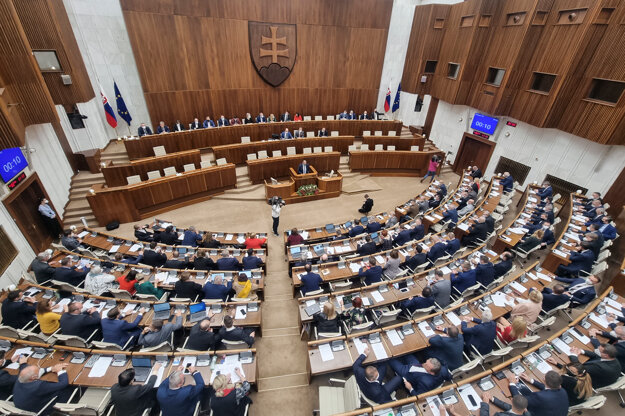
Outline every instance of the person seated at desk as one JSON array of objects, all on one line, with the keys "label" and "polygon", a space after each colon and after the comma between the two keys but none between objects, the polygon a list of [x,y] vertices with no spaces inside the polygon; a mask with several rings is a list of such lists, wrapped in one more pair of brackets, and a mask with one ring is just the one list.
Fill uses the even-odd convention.
[{"label": "person seated at desk", "polygon": [[461,243],[459,239],[457,238],[453,232],[450,232],[446,234],[447,243],[446,244],[446,253],[453,256],[460,248],[461,247]]},{"label": "person seated at desk", "polygon": [[179,238],[178,234],[174,231],[174,227],[170,225],[163,231],[155,235],[154,242],[170,245],[178,244]]},{"label": "person seated at desk", "polygon": [[471,188],[476,195],[479,192],[480,188],[480,180],[479,178],[475,178],[472,184],[471,183]]},{"label": "person seated at desk", "polygon": [[213,282],[207,281],[203,288],[204,299],[220,299],[226,301],[227,296],[231,292],[232,288],[232,281],[228,281],[226,285],[223,284],[223,279],[221,275],[216,275]]},{"label": "person seated at desk", "polygon": [[477,166],[473,166],[469,175],[471,177],[474,179],[476,178],[480,178],[483,176],[482,172]]},{"label": "person seated at desk", "polygon": [[[36,317],[42,333],[46,335],[52,335],[60,326],[60,320],[62,315],[52,311],[52,307],[55,306],[51,299],[47,299],[43,298],[41,301],[37,302],[36,309]],[[63,312],[67,312],[69,307],[65,304],[63,307]]]},{"label": "person seated at desk", "polygon": [[330,135],[324,126],[322,129],[318,131],[317,137],[327,137]]},{"label": "person seated at desk", "polygon": [[[401,261],[399,257],[399,252],[397,249],[393,249],[386,257],[386,262],[383,269],[384,276],[391,280],[396,278],[399,274],[403,272],[400,266]],[[366,237],[370,239],[369,235]]]},{"label": "person seated at desk", "polygon": [[367,194],[365,194],[364,197],[365,201],[361,207],[358,211],[363,214],[368,214],[371,210],[374,204],[374,202],[372,198]]},{"label": "person seated at desk", "polygon": [[141,123],[139,128],[138,129],[138,136],[141,137],[145,136],[146,135],[152,135],[153,133],[150,127],[145,124],[146,123]]},{"label": "person seated at desk", "polygon": [[134,235],[137,240],[144,242],[151,242],[154,238],[154,234],[150,232],[147,230],[147,226],[143,226],[139,224],[135,224],[134,227]]},{"label": "person seated at desk", "polygon": [[406,257],[404,264],[412,270],[416,270],[416,268],[427,261],[427,257],[426,253],[423,253],[423,249],[421,245],[417,243],[413,243],[412,246],[416,253],[411,257]]},{"label": "person seated at desk", "polygon": [[597,227],[596,224],[592,224],[588,227],[590,231],[585,234],[582,241],[589,242],[589,247],[596,259],[599,255],[604,241],[603,237],[601,233],[596,232]]},{"label": "person seated at desk", "polygon": [[187,343],[185,348],[190,350],[203,351],[215,350],[219,346],[220,340],[218,334],[213,331],[210,325],[211,323],[212,313],[209,311],[208,319],[204,319],[193,326],[190,332]]},{"label": "person seated at desk", "polygon": [[471,269],[471,263],[468,261],[464,261],[461,267],[463,271],[459,271],[458,268],[453,269],[450,279],[452,286],[457,292],[461,294],[467,289],[475,285],[476,283],[476,271],[473,269]]},{"label": "person seated at desk", "polygon": [[312,172],[311,169],[310,165],[308,164],[306,160],[303,160],[301,164],[298,166],[297,173],[300,174],[307,174]]},{"label": "person seated at desk", "polygon": [[215,415],[240,415],[244,414],[246,408],[251,402],[248,396],[251,387],[245,376],[237,366],[234,370],[240,381],[232,384],[230,375],[223,374],[219,374],[213,381],[210,401],[211,413]]},{"label": "person seated at desk", "polygon": [[130,270],[125,276],[121,275],[116,279],[119,285],[119,290],[126,290],[130,295],[134,295],[136,292],[135,285],[137,282],[136,278],[137,272],[136,270]]},{"label": "person seated at desk", "polygon": [[31,297],[22,297],[23,292],[19,290],[13,290],[8,293],[7,298],[3,301],[1,310],[2,312],[2,324],[7,325],[15,329],[21,329],[29,323],[35,318],[37,303],[35,299]]},{"label": "person seated at desk", "polygon": [[14,363],[18,363],[19,365],[27,363],[28,357],[26,356],[14,355],[11,359],[11,363],[8,363],[5,357],[5,351],[0,351],[0,400],[5,400],[12,394],[14,386],[19,376],[10,374],[4,369],[8,365]]},{"label": "person seated at desk", "polygon": [[302,127],[298,127],[300,128],[294,132],[294,137],[297,138],[306,138],[306,134]]},{"label": "person seated at desk", "polygon": [[440,237],[437,235],[433,235],[431,238],[432,246],[427,249],[427,259],[432,263],[436,262],[437,259],[446,255],[446,247],[447,247],[445,243],[441,241]]},{"label": "person seated at desk", "polygon": [[191,123],[190,128],[192,130],[196,130],[201,128],[202,127],[201,123],[200,123],[198,118],[194,118],[194,121]]},{"label": "person seated at desk", "polygon": [[414,312],[416,310],[428,308],[434,305],[435,301],[434,297],[432,295],[432,290],[430,286],[425,286],[422,291],[421,296],[411,297],[401,302],[401,309],[405,311],[408,316],[411,316]]},{"label": "person seated at desk", "polygon": [[456,201],[458,205],[456,207],[457,210],[460,210],[464,208],[470,198],[467,191],[466,190],[461,192],[460,196]]},{"label": "person seated at desk", "polygon": [[542,307],[543,311],[548,312],[559,306],[563,305],[568,302],[570,298],[565,293],[565,287],[561,284],[557,284],[552,288],[545,288],[542,290],[543,298]]},{"label": "person seated at desk", "polygon": [[582,355],[586,356],[590,359],[582,364],[582,368],[587,371],[591,378],[592,382],[592,387],[595,389],[607,386],[616,382],[620,376],[622,369],[617,357],[618,352],[614,345],[606,344],[600,344],[598,348],[598,354],[593,351],[580,349],[576,347],[571,347],[571,353],[575,355],[568,356],[572,363],[580,362],[577,356]]},{"label": "person seated at desk", "polygon": [[285,113],[280,116],[280,121],[284,122],[288,121],[292,121],[291,117],[288,111],[285,112]]},{"label": "person seated at desk", "polygon": [[280,134],[280,138],[283,139],[293,139],[293,135],[290,132],[288,128],[284,128],[286,129]]},{"label": "person seated at desk", "polygon": [[56,269],[49,264],[49,260],[51,259],[51,254],[47,251],[39,253],[36,257],[31,263],[29,267],[29,271],[32,271],[35,275],[36,282],[40,284],[54,278],[55,272]]},{"label": "person seated at desk", "polygon": [[259,236],[253,233],[247,233],[246,240],[245,238],[244,245],[246,249],[262,249],[263,245],[267,242],[267,238],[259,238]]},{"label": "person seated at desk", "polygon": [[102,268],[100,266],[94,265],[85,278],[84,288],[91,294],[102,296],[110,296],[111,294],[110,290],[116,288],[116,279],[114,275],[103,272]]},{"label": "person seated at desk", "polygon": [[172,257],[166,261],[163,267],[173,269],[187,269],[193,266],[189,259],[188,255],[181,258],[179,250],[172,250]]},{"label": "person seated at desk", "polygon": [[230,122],[223,116],[225,115],[221,115],[217,122],[217,126],[220,127],[229,126],[230,124]]},{"label": "person seated at desk", "polygon": [[193,262],[193,268],[196,270],[200,270],[209,271],[215,269],[216,265],[212,258],[207,255],[207,251],[201,249],[197,251],[196,256]]},{"label": "person seated at desk", "polygon": [[569,258],[570,262],[569,265],[560,264],[556,270],[556,275],[559,277],[575,277],[579,276],[580,272],[590,273],[594,262],[596,258],[592,250],[591,251],[592,244],[587,241],[582,241],[578,250],[578,252],[570,252]]},{"label": "person seated at desk", "polygon": [[371,118],[367,111],[366,110],[357,118],[360,120],[370,120]]},{"label": "person seated at desk", "polygon": [[440,326],[435,327],[439,332],[443,332],[443,335],[436,335],[428,339],[430,345],[425,352],[427,358],[436,358],[451,371],[463,365],[463,358],[464,340],[463,336],[455,326],[451,326],[447,328]]},{"label": "person seated at desk", "polygon": [[528,325],[535,322],[542,310],[542,304],[543,298],[542,293],[532,288],[529,292],[527,301],[521,298],[517,298],[518,303],[513,306],[510,312],[510,318],[513,319],[518,316],[522,317]]},{"label": "person seated at desk", "polygon": [[139,337],[138,344],[145,348],[152,347],[162,344],[164,342],[169,342],[172,333],[181,328],[183,320],[182,318],[183,310],[176,308],[174,312],[175,321],[170,323],[166,323],[162,320],[152,320],[152,322],[149,326],[145,327]]},{"label": "person seated at desk", "polygon": [[443,213],[443,218],[440,222],[447,224],[447,229],[451,229],[455,228],[458,222],[458,214],[457,209],[453,208],[447,208]]},{"label": "person seated at desk", "polygon": [[68,283],[74,286],[80,285],[84,280],[86,276],[90,269],[86,266],[82,269],[78,269],[71,263],[73,263],[70,257],[65,257],[60,261],[61,267],[56,268],[55,272],[54,279],[63,282]]},{"label": "person seated at desk", "polygon": [[[527,398],[520,394],[512,397],[511,404],[503,401],[496,397],[491,397],[490,393],[486,392],[482,392],[482,400],[480,403],[480,411],[479,416],[487,416],[491,415],[490,408],[490,403],[504,410],[503,412],[495,412],[492,416],[531,416],[527,411],[527,407],[528,403]],[[447,411],[452,415],[450,416],[460,416],[457,413]]]},{"label": "person seated at desk", "polygon": [[215,127],[215,122],[212,120],[211,120],[210,116],[207,116],[202,124],[203,128],[210,128]]},{"label": "person seated at desk", "polygon": [[555,238],[552,231],[549,228],[550,224],[546,223],[546,229],[544,228],[537,229],[534,233],[530,235],[526,235],[515,247],[516,249],[526,253],[538,246],[542,248],[546,247],[548,245],[555,243]]},{"label": "person seated at desk", "polygon": [[221,254],[221,258],[216,261],[217,270],[240,270],[241,266],[238,260],[230,255],[228,250],[222,250]]},{"label": "person seated at desk", "polygon": [[266,118],[262,112],[260,112],[258,116],[256,118],[256,123],[263,123],[267,122],[267,116]]},{"label": "person seated at desk", "polygon": [[[621,365],[621,369],[625,369],[625,326],[621,325],[617,326],[613,323],[608,324],[613,331],[601,331],[595,328],[591,328],[589,331],[592,345],[596,348],[600,347],[600,342],[595,338],[598,334],[608,339],[611,344],[615,347],[617,353],[616,357]],[[608,321],[610,321],[610,315],[608,315]]]},{"label": "person seated at desk", "polygon": [[497,323],[497,336],[500,340],[506,344],[508,344],[512,342],[519,338],[525,337],[527,329],[527,325],[525,321],[522,317],[518,316],[513,319],[511,324],[506,320],[501,317]]},{"label": "person seated at desk", "polygon": [[187,271],[185,271],[180,274],[179,280],[175,283],[174,288],[174,297],[181,298],[188,298],[192,301],[199,299],[203,296],[203,289],[201,285],[195,282],[190,280],[191,274]]},{"label": "person seated at desk", "polygon": [[[380,239],[379,248],[382,251],[386,251],[392,249],[393,245],[391,237],[388,232],[389,231],[385,229],[383,230],[382,230]],[[337,236],[338,238],[338,234],[340,231],[337,232]],[[392,217],[395,218],[397,217]]]},{"label": "person seated at desk", "polygon": [[524,396],[528,401],[528,405],[527,409],[532,416],[567,416],[569,406],[567,393],[561,386],[562,380],[561,375],[557,372],[552,370],[545,373],[545,384],[542,383],[528,375],[528,371],[520,374],[519,378],[527,384],[533,385],[539,391],[533,392],[524,385],[516,383],[518,379],[513,375],[508,375],[510,393],[513,397],[520,394]]},{"label": "person seated at desk", "polygon": [[611,216],[605,216],[601,219],[601,223],[599,226],[598,231],[601,233],[605,240],[615,240],[617,233],[616,228],[611,224],[613,220]]},{"label": "person seated at desk", "polygon": [[61,333],[64,335],[74,335],[86,340],[97,330],[101,329],[101,317],[94,306],[83,313],[81,313],[83,306],[83,302],[71,302],[68,307],[68,311],[61,316],[60,323]]},{"label": "person seated at desk", "polygon": [[254,255],[254,249],[250,247],[247,251],[247,255],[242,259],[242,266],[243,270],[248,270],[257,269],[261,267],[263,262],[260,258]]},{"label": "person seated at desk", "polygon": [[224,325],[219,331],[219,336],[221,340],[233,341],[234,342],[241,341],[246,343],[250,348],[254,344],[255,336],[255,331],[248,329],[239,328],[234,326],[234,317],[229,314],[225,314],[223,321]]},{"label": "person seated at desk", "polygon": [[467,200],[467,201],[463,208],[460,209],[458,206],[458,215],[459,217],[463,217],[465,216],[474,210],[474,199],[471,198]]},{"label": "person seated at desk", "polygon": [[369,220],[366,227],[366,232],[370,234],[376,232],[380,231],[382,228],[382,224],[381,224],[377,221]]},{"label": "person seated at desk", "polygon": [[500,181],[500,185],[503,187],[503,192],[507,194],[508,193],[513,190],[514,179],[510,174],[509,172],[504,172],[503,177]]},{"label": "person seated at desk", "polygon": [[399,358],[393,358],[388,362],[397,375],[403,377],[405,386],[411,395],[419,395],[434,389],[441,385],[444,381],[451,379],[448,369],[435,358],[429,358],[422,365],[412,353]]},{"label": "person seated at desk", "polygon": [[361,267],[359,271],[358,276],[362,278],[364,277],[364,284],[367,286],[372,284],[377,283],[382,281],[382,269],[377,263],[375,257],[371,256],[369,259],[369,263],[366,267]]},{"label": "person seated at desk", "polygon": [[137,341],[141,332],[138,325],[146,311],[144,308],[140,308],[137,316],[133,322],[128,322],[124,320],[124,316],[120,312],[118,307],[114,307],[108,311],[107,318],[101,320],[102,332],[103,336],[102,341],[116,344],[123,348],[132,336],[133,337],[130,346],[134,345]]},{"label": "person seated at desk", "polygon": [[174,126],[174,132],[180,132],[185,130],[184,125],[179,121],[181,120],[177,120]]},{"label": "person seated at desk", "polygon": [[276,122],[278,121],[274,114],[272,112],[268,118],[268,122]]},{"label": "person seated at desk", "polygon": [[377,252],[377,247],[375,243],[372,239],[370,235],[366,235],[365,238],[365,243],[359,246],[358,245],[357,252],[358,256],[366,256],[371,255]]},{"label": "person seated at desk", "polygon": [[[469,232],[467,235],[463,236],[461,242],[463,246],[476,246],[483,243],[487,239],[488,233],[487,226],[485,222],[485,218],[482,216],[477,219],[477,221],[469,228]],[[469,205],[467,203],[467,208]]]},{"label": "person seated at desk", "polygon": [[189,246],[196,247],[198,246],[198,242],[201,241],[201,236],[197,233],[195,228],[194,226],[190,226],[187,230],[184,231],[182,242],[180,244],[184,246]]},{"label": "person seated at desk", "polygon": [[339,114],[338,119],[339,120],[347,120],[348,118],[348,113],[346,109],[341,113]]},{"label": "person seated at desk", "polygon": [[387,368],[386,363],[382,363],[378,366],[370,365],[364,368],[363,363],[368,356],[370,351],[367,345],[352,366],[356,381],[363,395],[368,399],[378,404],[388,403],[394,399],[390,395],[397,390],[401,385],[403,380],[400,376],[396,375],[388,382],[384,383]]},{"label": "person seated at desk", "polygon": [[479,258],[479,263],[475,266],[476,281],[480,283],[484,288],[488,287],[494,280],[494,275],[495,273],[494,266],[486,255],[481,255]]},{"label": "person seated at desk", "polygon": [[569,286],[564,294],[568,296],[568,298],[571,302],[571,306],[575,306],[586,305],[596,297],[595,285],[601,281],[596,275],[590,275],[585,278],[573,278],[555,277],[558,281],[569,284]]},{"label": "person seated at desk", "polygon": [[64,231],[61,241],[62,245],[69,251],[75,251],[81,246],[82,240],[75,235],[72,230],[69,229]]},{"label": "person seated at desk", "polygon": [[159,124],[159,126],[157,128],[157,134],[169,133],[170,131],[169,127],[166,125],[165,125],[164,121],[160,121]]},{"label": "person seated at desk", "polygon": [[416,219],[414,220],[414,224],[412,228],[410,230],[410,239],[419,241],[423,239],[425,234],[425,229],[422,223],[421,219]]},{"label": "person seated at desk", "polygon": [[350,229],[348,233],[349,237],[354,237],[358,235],[363,234],[365,231],[364,227],[362,226],[360,220],[355,218],[354,222],[354,226]]},{"label": "person seated at desk", "polygon": [[243,124],[252,124],[254,123],[254,119],[252,117],[250,113],[246,113],[246,115],[244,119],[243,120]]},{"label": "person seated at desk", "polygon": [[542,200],[549,197],[550,198],[553,194],[553,190],[549,182],[548,181],[544,181],[540,189],[536,191],[536,195]]},{"label": "person seated at desk", "polygon": [[235,291],[237,299],[238,298],[254,300],[259,299],[255,292],[258,288],[257,284],[253,284],[250,278],[244,273],[240,273],[236,279],[233,284],[233,288]]},{"label": "person seated at desk", "polygon": [[357,325],[360,325],[367,322],[367,314],[366,309],[362,307],[362,299],[357,296],[352,299],[351,303],[351,307],[347,309],[344,308],[344,303],[342,299],[339,302],[341,308],[340,319],[344,321],[349,328],[351,328]]},{"label": "person seated at desk", "polygon": [[296,112],[293,118],[293,121],[303,121],[303,117],[298,113]]},{"label": "person seated at desk", "polygon": [[357,116],[354,112],[353,110],[350,110],[347,117],[348,120],[357,120],[358,117]]},{"label": "person seated at desk", "polygon": [[205,233],[202,242],[200,243],[200,247],[206,248],[210,248],[212,249],[221,247],[221,242],[218,240],[214,238],[214,234],[210,233]]},{"label": "person seated at desk", "polygon": [[605,216],[605,209],[603,208],[597,208],[594,216],[588,216],[585,225],[588,226],[592,224],[598,224],[598,225],[602,224],[602,220]]},{"label": "person seated at desk", "polygon": [[[69,398],[73,389],[67,389],[69,382],[66,370],[68,363],[57,364],[42,371],[38,366],[21,363],[19,375],[13,389],[13,404],[19,409],[39,414],[56,395],[57,399],[53,402],[66,402]],[[55,382],[44,381],[40,380],[40,376],[49,372],[56,373],[59,381]],[[48,415],[52,409],[49,405],[47,410],[41,414]]]},{"label": "person seated at desk", "polygon": [[[464,349],[468,356],[475,353],[475,349],[482,355],[489,354],[493,349],[496,337],[497,337],[496,324],[493,320],[493,318],[491,310],[487,308],[482,311],[481,315],[481,319],[469,317],[463,317],[462,319],[461,328],[465,341]],[[467,325],[472,322],[476,324],[471,327]]]},{"label": "person seated at desk", "polygon": [[156,299],[162,299],[164,292],[161,288],[156,288],[147,278],[146,280],[146,275],[142,274],[138,274],[136,277],[135,290],[136,290],[135,294],[139,294],[152,295],[156,297]]},{"label": "person seated at desk", "polygon": [[323,284],[323,280],[320,275],[311,271],[312,269],[311,264],[307,263],[304,267],[306,274],[304,274],[300,277],[301,285],[300,289],[305,297],[307,293],[316,291],[320,289],[320,285]]},{"label": "person seated at desk", "polygon": [[298,245],[303,244],[305,240],[304,239],[300,234],[297,228],[292,228],[291,232],[287,238],[287,245],[290,246]]},{"label": "person seated at desk", "polygon": [[195,381],[195,385],[189,384],[185,386],[185,377],[182,365],[172,372],[168,378],[162,381],[157,391],[157,399],[161,409],[162,416],[193,416],[197,403],[200,399],[205,385],[201,372],[197,371],[194,365],[190,365],[187,369]]},{"label": "person seated at desk", "polygon": [[432,295],[434,298],[436,304],[440,308],[445,308],[450,304],[451,300],[451,284],[450,280],[445,278],[443,272],[439,269],[435,270],[433,279],[429,283],[432,290]]},{"label": "person seated at desk", "polygon": [[135,371],[132,367],[125,370],[118,375],[118,382],[111,387],[111,400],[114,404],[115,416],[142,416],[146,409],[151,408],[154,404],[153,389],[157,380],[161,364],[157,361],[153,367],[150,375],[145,383],[133,383],[135,376]]},{"label": "person seated at desk", "polygon": [[494,278],[496,279],[503,276],[511,270],[512,266],[513,254],[505,250],[499,257],[500,261],[494,264],[494,273],[495,271]]},{"label": "person seated at desk", "polygon": [[537,230],[543,228],[543,224],[548,222],[548,216],[546,213],[542,213],[539,219],[535,221],[526,223],[525,228],[529,231],[527,232],[531,234],[533,233]]},{"label": "person seated at desk", "polygon": [[339,315],[336,313],[334,303],[328,301],[324,303],[322,312],[314,315],[313,319],[319,333],[339,333]]}]

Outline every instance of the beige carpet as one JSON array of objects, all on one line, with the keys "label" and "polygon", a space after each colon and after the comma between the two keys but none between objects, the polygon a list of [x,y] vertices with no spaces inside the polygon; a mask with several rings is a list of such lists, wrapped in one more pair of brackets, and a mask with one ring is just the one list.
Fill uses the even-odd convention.
[{"label": "beige carpet", "polygon": [[351,194],[358,193],[378,191],[383,188],[373,179],[369,177],[356,177],[354,178],[344,178],[343,185],[342,189],[343,193]]}]

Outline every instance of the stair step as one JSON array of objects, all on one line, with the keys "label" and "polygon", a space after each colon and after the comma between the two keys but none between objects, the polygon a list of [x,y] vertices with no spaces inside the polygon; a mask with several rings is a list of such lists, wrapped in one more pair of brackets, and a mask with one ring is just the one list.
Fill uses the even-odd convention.
[{"label": "stair step", "polygon": [[79,199],[70,201],[67,205],[66,208],[66,212],[72,210],[78,210],[86,208],[90,208],[90,206],[86,198],[82,199]]}]

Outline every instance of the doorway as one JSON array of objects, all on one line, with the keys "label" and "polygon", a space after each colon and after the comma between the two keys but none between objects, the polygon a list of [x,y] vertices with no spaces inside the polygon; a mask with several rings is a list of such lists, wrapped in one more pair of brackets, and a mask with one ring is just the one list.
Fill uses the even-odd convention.
[{"label": "doorway", "polygon": [[496,143],[469,133],[464,133],[453,168],[454,172],[458,174],[462,174],[462,171],[469,166],[477,166],[483,172],[485,171],[494,150]]},{"label": "doorway", "polygon": [[[30,176],[11,193],[3,202],[8,211],[33,250],[38,253],[48,248],[51,242],[58,237],[52,235],[38,211],[41,198],[49,198],[37,174],[35,173]],[[59,228],[62,229],[62,224],[59,218],[59,212],[50,201],[50,206],[57,214],[56,218],[59,223]]]}]

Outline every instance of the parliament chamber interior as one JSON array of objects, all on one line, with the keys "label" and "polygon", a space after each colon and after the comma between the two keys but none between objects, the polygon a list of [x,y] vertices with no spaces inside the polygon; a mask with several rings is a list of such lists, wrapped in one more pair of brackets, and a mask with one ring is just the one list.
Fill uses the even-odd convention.
[{"label": "parliament chamber interior", "polygon": [[613,0],[0,0],[0,415],[187,416],[305,415],[380,416],[600,415],[622,414],[625,402],[625,220],[625,3]]}]

